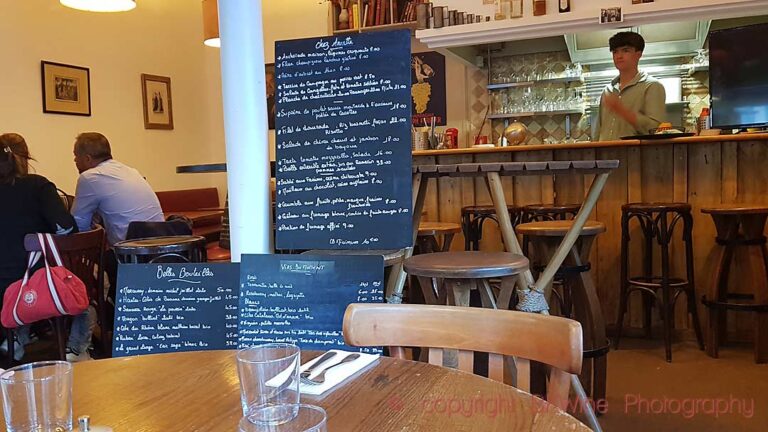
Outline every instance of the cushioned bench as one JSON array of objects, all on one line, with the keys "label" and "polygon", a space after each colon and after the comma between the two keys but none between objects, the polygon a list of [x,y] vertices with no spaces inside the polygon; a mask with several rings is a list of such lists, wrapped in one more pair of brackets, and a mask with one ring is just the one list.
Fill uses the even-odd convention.
[{"label": "cushioned bench", "polygon": [[186,216],[193,221],[193,235],[203,236],[209,241],[217,241],[221,231],[222,210],[216,210],[221,207],[217,187],[156,192],[166,218],[173,214]]}]

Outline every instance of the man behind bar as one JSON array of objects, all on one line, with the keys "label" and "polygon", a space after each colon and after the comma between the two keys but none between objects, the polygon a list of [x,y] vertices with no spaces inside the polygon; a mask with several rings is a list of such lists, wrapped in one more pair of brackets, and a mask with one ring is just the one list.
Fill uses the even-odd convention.
[{"label": "man behind bar", "polygon": [[613,61],[620,74],[603,91],[600,101],[600,106],[596,130],[597,141],[617,140],[624,136],[643,135],[658,127],[666,115],[665,101],[666,97],[664,88],[659,81],[637,68],[646,43],[640,34],[633,32],[620,32],[609,39],[609,46],[613,56]]}]

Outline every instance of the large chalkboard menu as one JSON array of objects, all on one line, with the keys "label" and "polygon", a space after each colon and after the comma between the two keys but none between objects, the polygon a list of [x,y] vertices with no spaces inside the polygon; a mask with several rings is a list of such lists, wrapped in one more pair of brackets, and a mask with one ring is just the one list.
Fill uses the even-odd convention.
[{"label": "large chalkboard menu", "polygon": [[408,31],[370,33],[277,42],[275,55],[277,95],[276,110],[277,203],[276,214],[276,244],[279,249],[396,249],[412,245],[411,185],[411,110],[410,35]]},{"label": "large chalkboard menu", "polygon": [[139,264],[123,265],[119,267],[113,346],[113,357],[171,352],[234,349],[237,345],[239,265],[235,264],[192,263],[188,264]]},{"label": "large chalkboard menu", "polygon": [[238,330],[240,348],[271,342],[293,343],[304,349],[317,350],[340,349],[370,351],[344,345],[342,330],[344,312],[349,303],[383,302],[383,256],[265,255],[243,255],[241,259],[241,277]]}]

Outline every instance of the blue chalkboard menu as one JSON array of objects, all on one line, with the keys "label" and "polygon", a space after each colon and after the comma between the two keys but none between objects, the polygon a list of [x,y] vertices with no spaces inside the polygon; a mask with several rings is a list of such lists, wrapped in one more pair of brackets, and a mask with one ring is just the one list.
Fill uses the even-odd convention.
[{"label": "blue chalkboard menu", "polygon": [[244,347],[273,342],[293,343],[304,349],[317,350],[340,349],[367,351],[376,349],[352,348],[344,344],[342,332],[343,315],[349,303],[383,303],[383,256],[266,255],[243,255],[241,259],[241,282],[239,298],[240,318],[238,324],[239,346]]},{"label": "blue chalkboard menu", "polygon": [[142,264],[120,265],[116,295],[113,348],[113,357],[171,352],[234,349],[237,344],[239,265],[227,263],[193,263],[189,264]]},{"label": "blue chalkboard menu", "polygon": [[317,38],[277,42],[275,58],[277,94],[276,109],[277,204],[276,209],[276,246],[280,249],[396,249],[412,245],[411,136],[411,40],[409,31],[393,31]]}]

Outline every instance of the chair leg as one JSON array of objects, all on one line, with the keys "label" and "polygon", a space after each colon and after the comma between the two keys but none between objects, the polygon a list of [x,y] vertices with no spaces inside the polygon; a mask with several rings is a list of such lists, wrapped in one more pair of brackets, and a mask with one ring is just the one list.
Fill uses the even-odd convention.
[{"label": "chair leg", "polygon": [[628,253],[629,239],[628,218],[625,212],[623,213],[621,223],[622,228],[621,247],[621,267],[620,272],[621,278],[620,289],[619,308],[616,326],[616,333],[614,339],[614,348],[618,350],[623,327],[624,316],[627,310],[629,284],[628,279],[628,262],[629,258]]},{"label": "chair leg", "polygon": [[[732,257],[733,251],[732,246],[726,245],[720,250],[720,255],[714,275],[713,282],[708,298],[711,301],[721,301],[725,295],[728,279],[730,262]],[[725,312],[717,307],[709,306],[707,312],[708,318],[705,348],[708,355],[713,358],[718,358],[719,345],[721,337],[721,328],[723,324]]]},{"label": "chair leg", "polygon": [[686,271],[688,284],[686,288],[686,295],[688,311],[691,317],[699,349],[704,351],[704,340],[698,312],[698,308],[696,298],[696,288],[694,277],[694,266],[692,240],[692,220],[689,222],[686,218],[685,223],[685,229],[687,238],[685,242],[686,254]]},{"label": "chair leg", "polygon": [[59,357],[60,360],[65,361],[66,359],[66,332],[65,317],[56,317],[52,319],[53,323],[54,331],[57,341],[57,345]]},{"label": "chair leg", "polygon": [[[668,239],[665,239],[661,246],[662,285],[661,289],[662,293],[663,323],[666,359],[667,363],[672,361],[672,350],[671,346],[672,342],[674,323],[674,303],[671,289],[669,285],[669,260]],[[666,220],[661,220],[662,229],[666,232]]]}]

